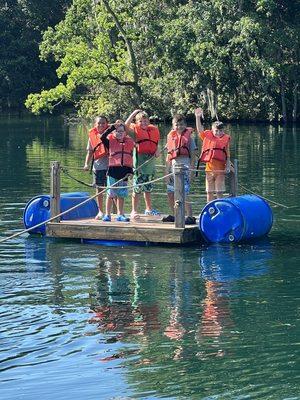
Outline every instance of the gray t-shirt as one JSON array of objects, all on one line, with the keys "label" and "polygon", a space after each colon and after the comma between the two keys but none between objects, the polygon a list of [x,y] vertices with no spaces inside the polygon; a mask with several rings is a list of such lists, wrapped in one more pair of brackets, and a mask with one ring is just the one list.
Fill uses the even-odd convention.
[{"label": "gray t-shirt", "polygon": [[[93,171],[100,170],[107,170],[108,168],[108,156],[104,156],[98,159],[94,160],[93,167]],[[87,151],[92,151],[93,149],[93,148],[90,142],[90,139],[88,139],[87,147]]]}]

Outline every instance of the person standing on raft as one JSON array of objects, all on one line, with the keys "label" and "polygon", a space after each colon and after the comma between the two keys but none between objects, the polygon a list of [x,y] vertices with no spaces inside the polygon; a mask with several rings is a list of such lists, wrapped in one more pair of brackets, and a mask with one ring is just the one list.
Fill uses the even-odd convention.
[{"label": "person standing on raft", "polygon": [[119,222],[127,222],[130,220],[124,214],[124,200],[128,195],[128,189],[126,188],[128,179],[128,175],[133,174],[133,152],[135,145],[133,139],[126,134],[126,127],[123,121],[117,120],[114,124],[105,130],[101,135],[101,139],[108,153],[107,185],[111,187],[108,190],[106,202],[106,213],[103,217],[102,221],[107,222],[111,222],[111,209],[113,204],[113,200],[116,199],[117,211],[117,216],[115,220]]},{"label": "person standing on raft", "polygon": [[[190,184],[193,173],[190,171],[190,167],[194,166],[195,158],[195,151],[198,149],[192,136],[193,128],[187,127],[186,118],[182,115],[179,114],[174,116],[172,122],[173,128],[169,133],[167,137],[167,153],[168,151],[166,162],[166,175],[178,165],[184,164],[187,168],[184,177],[184,188],[186,196],[186,200],[185,204],[187,217],[185,219],[185,224],[192,225],[196,223],[196,219],[192,214],[192,207],[188,197],[190,190]],[[163,218],[162,222],[175,222],[174,213],[174,179],[171,175],[167,180],[167,191],[168,199],[171,210],[171,214]]]},{"label": "person standing on raft", "polygon": [[201,120],[203,117],[203,112],[202,108],[195,109],[196,125],[199,137],[203,141],[202,145],[202,149],[198,164],[202,162],[206,164],[205,170],[206,174],[206,183],[207,203],[217,198],[222,198],[225,191],[225,173],[229,173],[231,169],[230,156],[230,136],[224,132],[224,124],[219,121],[213,122],[211,130],[204,130]]},{"label": "person standing on raft", "polygon": [[[132,206],[131,219],[139,219],[138,209],[139,201],[141,193],[143,193],[145,202],[145,215],[159,215],[158,211],[152,207],[151,193],[153,189],[153,185],[149,181],[153,180],[155,175],[155,159],[159,154],[158,145],[160,138],[160,133],[157,126],[150,124],[149,118],[146,112],[138,109],[130,114],[125,123],[126,126],[129,131],[133,132],[136,144],[136,148],[134,154],[134,165],[135,171],[133,177],[133,183],[134,185],[132,197]],[[132,122],[135,117],[135,123]]]},{"label": "person standing on raft", "polygon": [[95,118],[94,127],[89,131],[89,135],[87,147],[87,152],[83,169],[87,172],[90,168],[89,164],[91,163],[91,167],[93,174],[93,185],[96,189],[96,193],[98,193],[97,200],[98,207],[99,211],[94,219],[101,220],[103,216],[103,190],[106,186],[107,182],[107,178],[106,176],[108,165],[108,153],[100,138],[101,134],[108,128],[108,119],[104,116],[99,116]]}]

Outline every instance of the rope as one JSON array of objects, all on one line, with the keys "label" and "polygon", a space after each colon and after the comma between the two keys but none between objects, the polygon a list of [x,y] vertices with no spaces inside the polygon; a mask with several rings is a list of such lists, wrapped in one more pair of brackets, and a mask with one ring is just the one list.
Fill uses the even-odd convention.
[{"label": "rope", "polygon": [[275,205],[280,206],[287,209],[296,207],[294,206],[287,206],[282,204],[269,199],[248,189],[239,183],[238,182],[238,186],[239,186],[244,190],[247,192],[251,193],[258,196],[267,201],[274,204]]},{"label": "rope", "polygon": [[[77,182],[85,186],[90,188],[97,187],[97,185],[91,184],[89,184],[83,181],[76,178],[70,174],[66,168],[62,167],[60,167],[61,171],[67,175],[70,179],[72,179]],[[152,160],[155,156],[154,154],[152,157],[151,157],[142,164],[136,168],[133,168],[133,169],[135,172],[139,170],[142,167]],[[74,168],[70,168],[74,170],[76,169]],[[100,194],[99,192],[98,194]]]},{"label": "rope", "polygon": [[70,179],[72,179],[77,182],[85,186],[91,188],[95,186],[93,184],[89,184],[76,178],[69,174],[68,169],[67,171],[64,167],[60,167],[61,171],[67,175]]},{"label": "rope", "polygon": [[[62,216],[88,202],[95,198],[100,194],[104,193],[107,190],[112,188],[125,179],[127,177],[123,177],[125,178],[120,179],[112,185],[107,187],[100,192],[92,196],[80,203],[74,206],[69,209],[62,212],[30,228],[25,229],[10,236],[6,238],[0,240],[0,243],[2,243],[19,236],[32,230],[37,228]],[[150,181],[147,183],[153,183],[159,180],[161,180],[170,176],[174,174],[170,173],[162,177],[157,178]],[[144,185],[144,183],[139,184],[122,186],[118,186],[118,189],[134,187]]]}]

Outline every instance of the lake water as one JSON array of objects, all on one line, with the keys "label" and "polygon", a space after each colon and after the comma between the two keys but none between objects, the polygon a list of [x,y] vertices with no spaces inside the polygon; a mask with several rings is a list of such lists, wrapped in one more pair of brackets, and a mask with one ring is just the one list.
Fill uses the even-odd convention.
[{"label": "lake water", "polygon": [[[300,127],[274,127],[267,125],[228,125],[232,140],[232,157],[239,160],[240,193],[252,191],[269,199],[274,213],[274,224],[268,238],[256,243],[239,245],[197,245],[186,248],[157,246],[151,247],[102,247],[69,240],[54,240],[24,235],[0,244],[0,297],[1,303],[0,380],[1,400],[40,399],[46,400],[145,399],[271,399],[300,400],[299,348],[300,236],[299,190]],[[1,147],[0,170],[0,240],[22,230],[22,212],[28,200],[37,195],[49,192],[49,162],[56,159],[79,179],[90,183],[90,175],[80,170],[84,161],[87,136],[85,127],[75,125],[67,126],[59,119],[2,119],[0,123]],[[196,215],[204,205],[204,177],[201,173],[193,185],[193,206]],[[158,183],[154,197],[155,206],[167,213],[164,183]],[[62,191],[91,191],[62,174]],[[163,165],[163,157],[157,163]]]}]

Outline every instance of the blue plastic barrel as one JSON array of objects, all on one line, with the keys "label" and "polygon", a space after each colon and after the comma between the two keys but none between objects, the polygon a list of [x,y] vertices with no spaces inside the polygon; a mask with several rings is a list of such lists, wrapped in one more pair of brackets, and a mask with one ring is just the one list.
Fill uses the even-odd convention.
[{"label": "blue plastic barrel", "polygon": [[218,243],[225,243],[245,241],[265,236],[271,229],[273,221],[273,216],[272,211],[268,203],[263,199],[256,195],[241,195],[243,196],[232,197],[214,200],[208,203],[203,209],[199,217],[199,228],[204,239],[209,242]]},{"label": "blue plastic barrel", "polygon": [[[23,215],[23,220],[25,228],[28,229],[50,218],[50,195],[41,195],[31,199],[25,207]],[[97,202],[92,198],[90,201],[62,216],[60,220],[73,220],[87,218],[92,218],[96,216],[98,212]],[[62,193],[60,201],[61,213],[67,210],[89,198],[89,194],[85,192],[73,192],[71,193]],[[45,225],[41,225],[41,226],[30,231],[31,234],[40,234],[45,235],[46,232]]]}]

